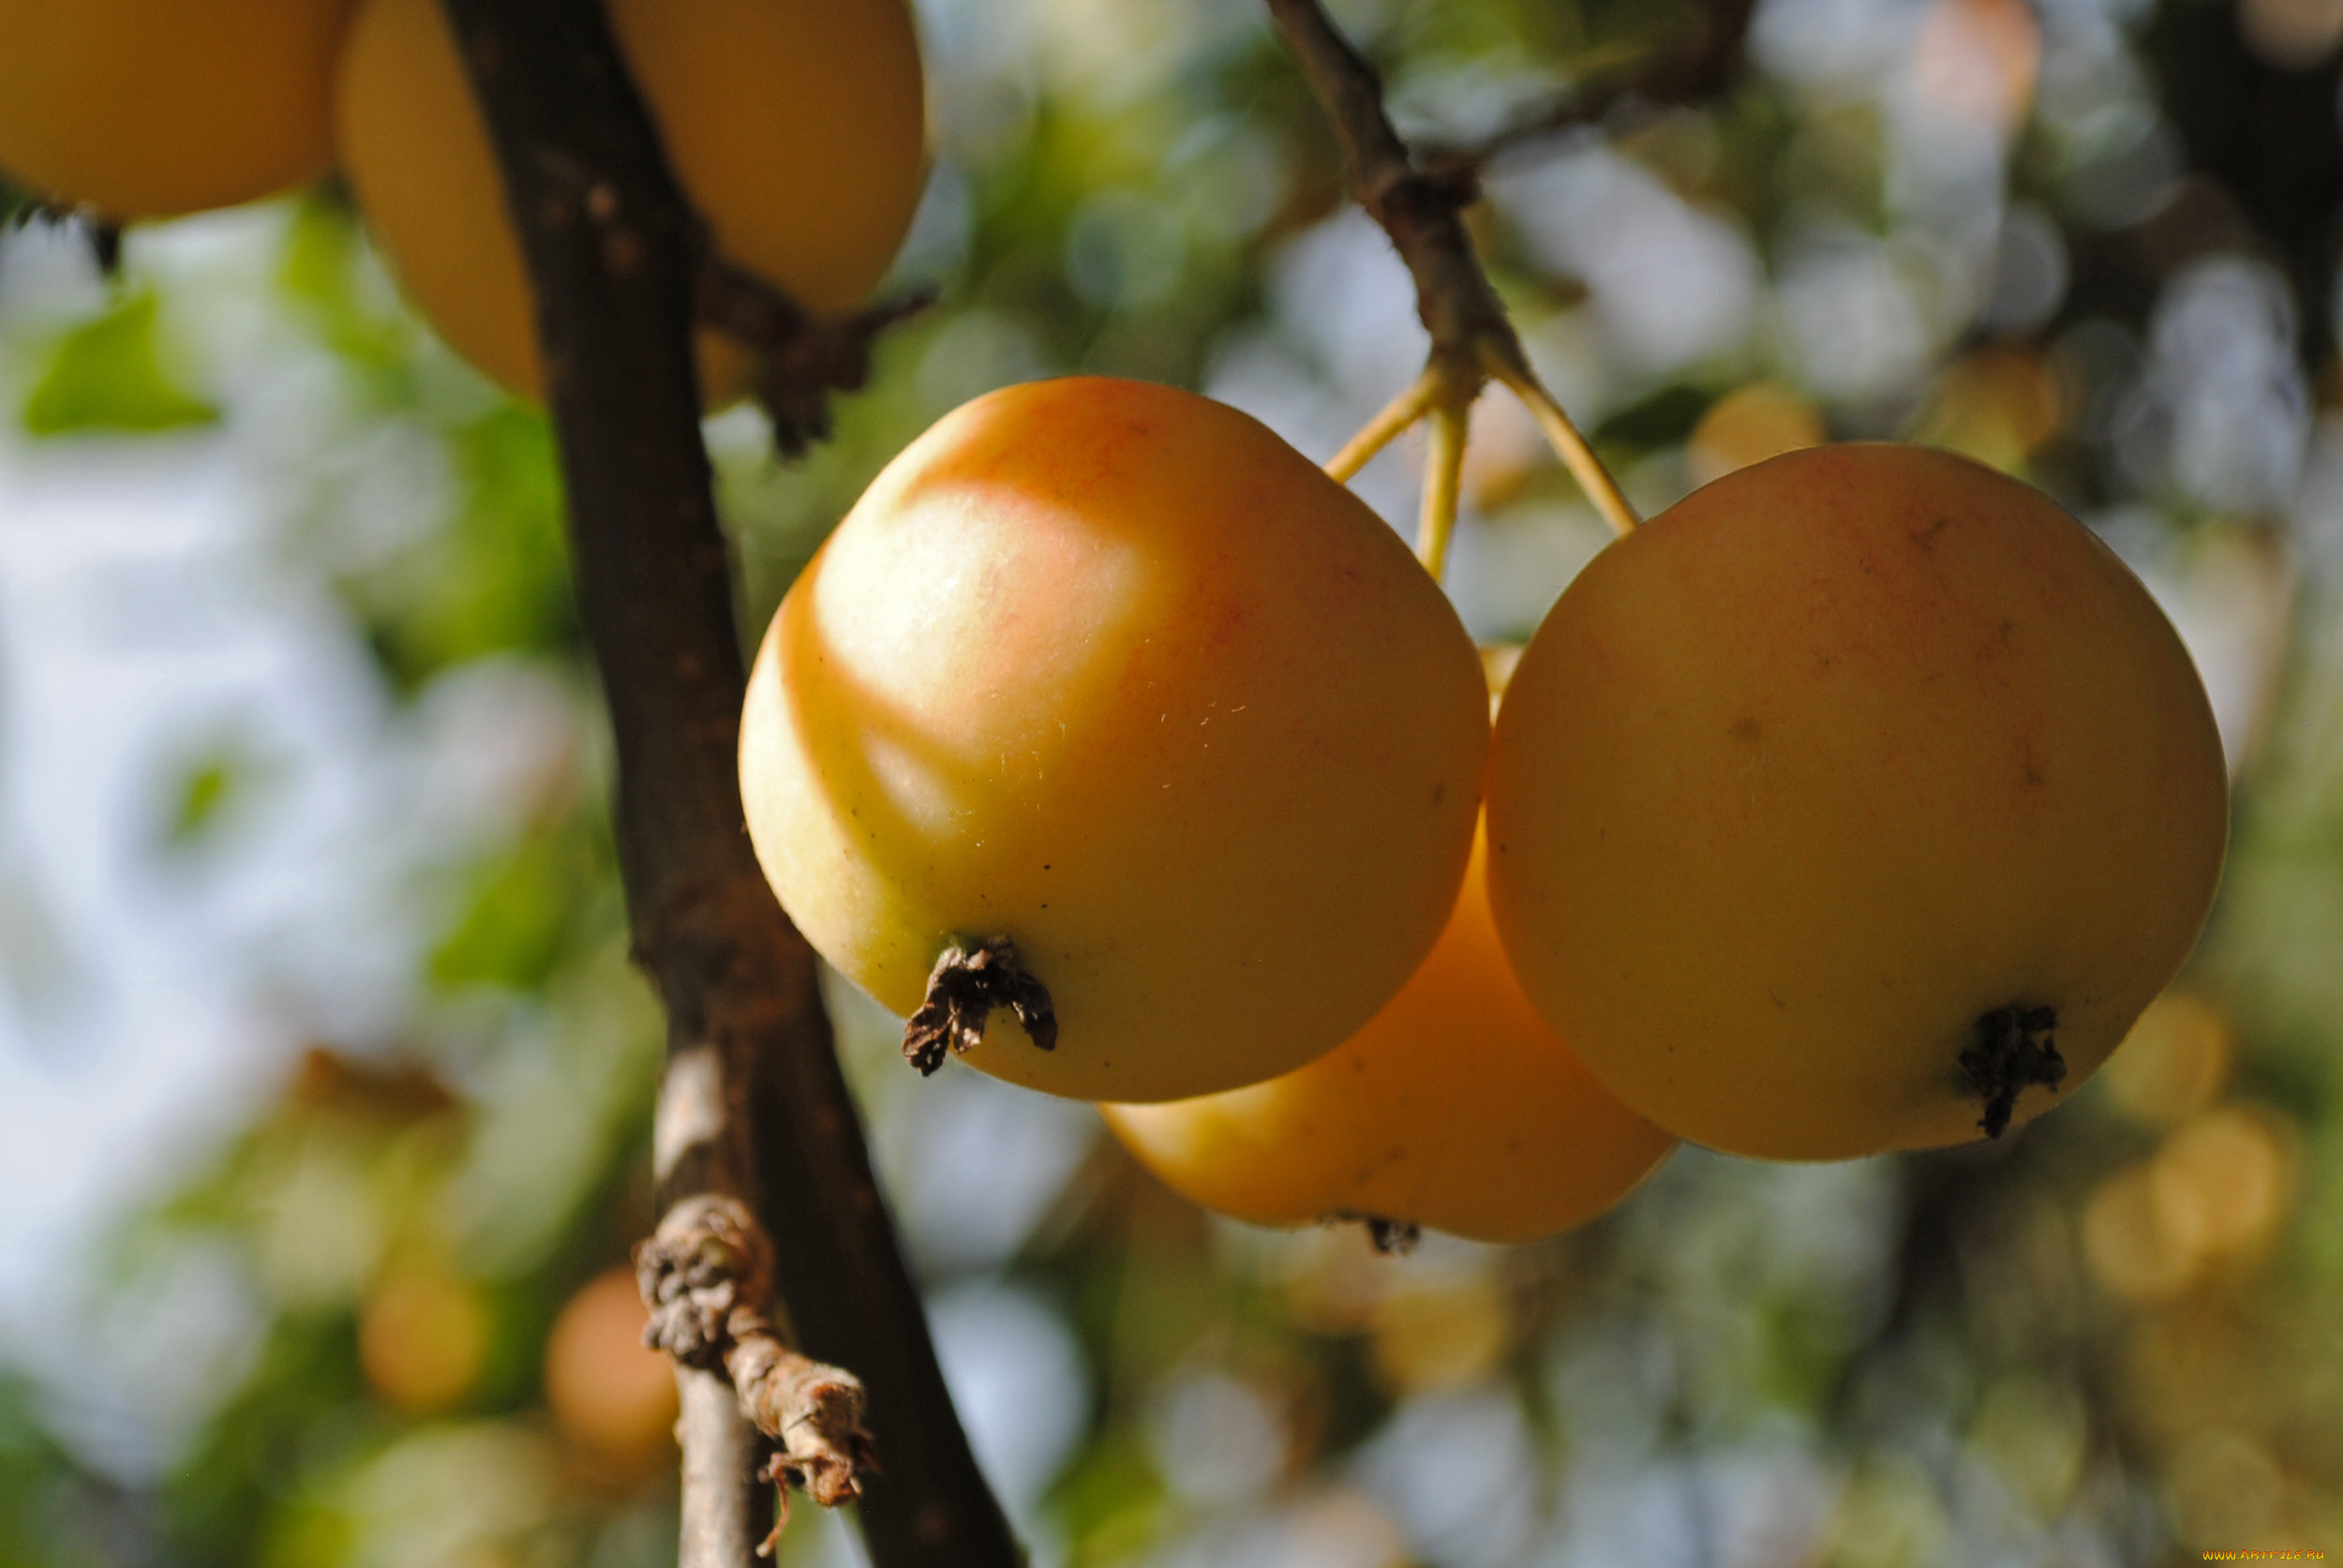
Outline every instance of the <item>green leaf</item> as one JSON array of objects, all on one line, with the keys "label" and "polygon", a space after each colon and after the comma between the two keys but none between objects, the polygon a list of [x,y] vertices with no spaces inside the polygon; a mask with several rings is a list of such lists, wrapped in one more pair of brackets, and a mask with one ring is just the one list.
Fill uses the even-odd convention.
[{"label": "green leaf", "polygon": [[1165,1500],[1164,1486],[1137,1435],[1127,1429],[1111,1432],[1082,1448],[1053,1489],[1052,1514],[1073,1548],[1073,1561],[1083,1564],[1126,1561],[1144,1548],[1159,1531]]},{"label": "green leaf", "polygon": [[166,367],[157,338],[157,299],[151,291],[125,298],[107,313],[71,331],[60,340],[22,411],[22,425],[31,435],[47,436],[94,430],[147,433],[215,424],[220,411],[179,384]]},{"label": "green leaf", "polygon": [[381,666],[401,692],[413,692],[444,668],[497,652],[571,653],[578,640],[570,584],[561,493],[550,428],[541,411],[508,403],[450,435],[451,449],[462,486],[461,500],[442,527],[390,565],[345,585]]},{"label": "green leaf", "polygon": [[607,885],[608,868],[583,825],[574,818],[530,834],[509,851],[473,867],[460,915],[428,959],[428,976],[442,992],[486,986],[527,992],[544,987],[592,924],[598,912],[593,893]]}]

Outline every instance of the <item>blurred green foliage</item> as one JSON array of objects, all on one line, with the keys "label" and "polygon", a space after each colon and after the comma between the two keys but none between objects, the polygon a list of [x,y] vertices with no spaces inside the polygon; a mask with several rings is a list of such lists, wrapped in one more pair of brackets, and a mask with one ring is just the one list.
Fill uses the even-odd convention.
[{"label": "blurred green foliage", "polygon": [[32,390],[21,415],[24,428],[33,435],[51,436],[84,431],[160,432],[211,425],[221,417],[218,410],[185,389],[168,368],[157,340],[157,299],[151,292],[130,292],[100,316],[69,331],[53,348],[48,366]]}]

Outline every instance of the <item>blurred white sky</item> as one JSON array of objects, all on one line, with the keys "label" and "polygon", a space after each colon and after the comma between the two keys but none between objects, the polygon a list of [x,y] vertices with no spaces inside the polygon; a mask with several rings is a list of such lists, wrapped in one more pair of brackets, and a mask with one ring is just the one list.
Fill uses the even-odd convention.
[{"label": "blurred white sky", "polygon": [[[105,1243],[96,1228],[243,1124],[324,1011],[348,1017],[389,980],[405,945],[380,926],[391,902],[372,895],[363,841],[386,795],[376,769],[381,706],[369,672],[329,606],[269,569],[260,532],[265,513],[222,437],[27,445],[0,437],[0,1338],[67,1351],[86,1349],[78,1261]],[[262,798],[233,803],[217,839],[187,858],[168,853],[169,782],[207,747],[229,736],[268,761]]]}]

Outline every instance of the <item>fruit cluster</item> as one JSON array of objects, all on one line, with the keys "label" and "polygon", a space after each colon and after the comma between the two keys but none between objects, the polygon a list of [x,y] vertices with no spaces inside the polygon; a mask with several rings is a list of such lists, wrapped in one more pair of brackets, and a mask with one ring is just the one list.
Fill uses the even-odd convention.
[{"label": "fruit cluster", "polygon": [[2142,587],[2086,529],[2025,485],[1944,452],[1874,443],[1808,449],[1728,474],[1612,545],[1570,586],[1521,656],[1497,708],[1462,623],[1395,535],[1345,489],[1248,417],[1193,395],[1130,381],[1068,378],[993,392],[940,421],[874,482],[786,597],[757,657],[742,726],[742,787],[755,848],[785,908],[829,962],[915,1024],[906,1047],[931,1068],[948,1044],[1004,1079],[1094,1101],[1142,1162],[1207,1206],[1269,1224],[1346,1215],[1509,1241],[1563,1230],[1615,1203],[1682,1138],[1748,1156],[1818,1160],[1994,1136],[2057,1102],[2102,1062],[2186,955],[2208,911],[2226,841],[2226,773],[2209,707],[2186,651]]},{"label": "fruit cluster", "polygon": [[[2185,958],[2209,908],[2226,842],[2226,774],[2207,704],[2184,650],[2142,587],[2084,528],[2025,485],[1943,453],[1878,444],[1810,449],[1729,474],[1619,540],[1572,584],[1523,654],[1491,722],[1492,682],[1432,575],[1343,486],[1246,416],[1194,396],[1135,382],[1067,379],[998,391],[948,416],[880,476],[785,599],[756,661],[740,734],[743,797],[754,845],[784,907],[828,961],[913,1023],[906,1050],[930,1068],[947,1053],[1033,1088],[1096,1100],[1138,1157],[1202,1202],[1266,1223],[1345,1214],[1508,1240],[1566,1229],[1617,1202],[1681,1138],[1766,1158],[1833,1158],[2000,1135],[2087,1078]],[[403,283],[455,348],[518,394],[541,390],[527,282],[485,128],[438,0],[0,0],[0,171],[49,199],[124,220],[250,201],[339,165]],[[848,311],[872,289],[909,226],[924,162],[920,63],[905,0],[609,0],[611,26],[717,254],[821,313]],[[740,385],[740,360],[712,338],[700,354],[711,400]],[[1462,406],[1441,406],[1453,470]]]},{"label": "fruit cluster", "polygon": [[[486,130],[438,0],[0,0],[0,173],[50,202],[117,222],[176,216],[264,198],[340,167],[375,237],[418,307],[457,351],[514,393],[541,393],[530,291]],[[906,0],[610,0],[609,22],[680,183],[724,259],[819,314],[851,311],[879,280],[905,234],[925,177],[923,75]],[[703,388],[719,401],[747,380],[739,352],[711,336],[700,341]]]}]

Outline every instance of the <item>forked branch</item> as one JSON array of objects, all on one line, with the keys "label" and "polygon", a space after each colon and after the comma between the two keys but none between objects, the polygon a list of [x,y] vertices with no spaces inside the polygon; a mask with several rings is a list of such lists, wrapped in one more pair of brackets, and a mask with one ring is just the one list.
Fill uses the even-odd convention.
[{"label": "forked branch", "polygon": [[1630,94],[1661,103],[1710,96],[1724,84],[1747,22],[1752,0],[1722,0],[1710,12],[1697,42],[1637,74],[1615,69],[1581,85],[1485,143],[1419,157],[1387,117],[1379,73],[1336,29],[1320,0],[1265,0],[1327,112],[1349,156],[1354,197],[1387,233],[1415,283],[1419,315],[1433,342],[1425,370],[1327,465],[1329,473],[1345,481],[1418,418],[1433,419],[1435,441],[1418,552],[1437,575],[1456,509],[1453,472],[1467,411],[1491,378],[1520,397],[1596,508],[1622,534],[1637,523],[1634,511],[1560,405],[1539,382],[1463,221],[1463,213],[1480,195],[1480,172],[1487,159],[1518,141],[1599,117]]}]

